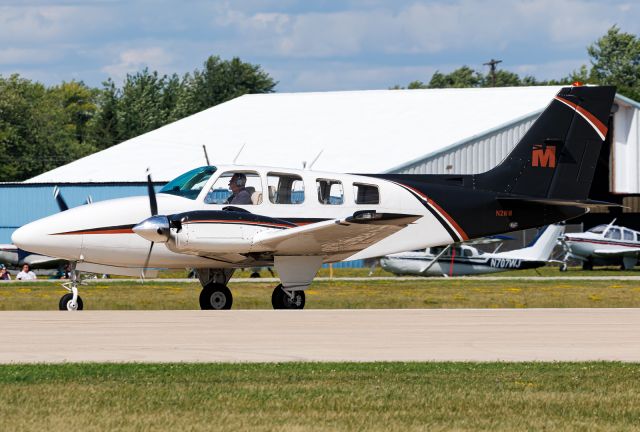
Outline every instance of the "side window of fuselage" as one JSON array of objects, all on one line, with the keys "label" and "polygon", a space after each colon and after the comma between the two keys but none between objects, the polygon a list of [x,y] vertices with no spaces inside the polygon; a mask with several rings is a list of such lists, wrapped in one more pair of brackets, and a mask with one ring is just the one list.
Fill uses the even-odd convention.
[{"label": "side window of fuselage", "polygon": [[341,182],[337,180],[327,179],[317,179],[316,184],[318,195],[318,199],[321,204],[330,205],[339,205],[343,204],[344,200],[344,192],[343,187]]},{"label": "side window of fuselage", "polygon": [[304,202],[305,198],[305,192],[304,183],[300,175],[280,173],[270,173],[267,175],[268,193],[270,202],[276,204],[300,204]]},{"label": "side window of fuselage", "polygon": [[374,185],[363,184],[359,183],[354,183],[354,195],[356,204],[380,204],[380,199],[378,187]]},{"label": "side window of fuselage", "polygon": [[614,240],[620,240],[621,238],[621,233],[619,228],[611,228],[606,232],[605,237],[606,238]]},{"label": "side window of fuselage", "polygon": [[[262,182],[258,173],[254,172],[246,172],[238,173],[231,171],[223,173],[215,182],[205,197],[205,204],[257,205],[262,203]],[[232,178],[235,179],[235,185],[231,185]],[[232,190],[238,192],[234,194]]]},{"label": "side window of fuselage", "polygon": [[626,229],[624,230],[623,231],[623,236],[624,240],[629,241],[634,241],[635,239],[634,233],[631,231]]}]

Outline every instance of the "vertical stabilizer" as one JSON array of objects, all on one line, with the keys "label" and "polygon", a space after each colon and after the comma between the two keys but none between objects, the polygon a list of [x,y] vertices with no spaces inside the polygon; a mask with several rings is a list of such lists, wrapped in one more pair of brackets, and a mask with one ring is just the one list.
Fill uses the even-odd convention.
[{"label": "vertical stabilizer", "polygon": [[530,246],[522,249],[507,252],[503,252],[502,254],[524,259],[543,261],[549,260],[558,238],[564,233],[565,226],[553,224],[547,226],[540,231],[537,237]]}]

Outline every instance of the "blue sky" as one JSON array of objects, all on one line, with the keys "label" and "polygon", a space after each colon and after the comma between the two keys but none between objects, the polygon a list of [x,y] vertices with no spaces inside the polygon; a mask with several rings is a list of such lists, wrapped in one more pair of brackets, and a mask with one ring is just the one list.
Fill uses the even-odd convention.
[{"label": "blue sky", "polygon": [[162,73],[185,73],[199,67],[209,55],[216,54],[226,58],[238,56],[245,61],[261,64],[278,82],[277,91],[314,91],[387,88],[395,84],[405,85],[413,80],[427,81],[435,70],[450,71],[464,64],[482,70],[482,64],[492,58],[503,59],[501,67],[522,74],[529,74],[539,78],[560,78],[588,61],[586,47],[616,23],[623,31],[640,34],[640,3],[636,0],[492,0],[414,1],[402,0],[282,1],[260,0],[233,1],[57,0],[0,0],[0,75],[16,73],[50,85],[75,79],[96,87],[109,76],[120,84],[125,75],[147,66]]}]

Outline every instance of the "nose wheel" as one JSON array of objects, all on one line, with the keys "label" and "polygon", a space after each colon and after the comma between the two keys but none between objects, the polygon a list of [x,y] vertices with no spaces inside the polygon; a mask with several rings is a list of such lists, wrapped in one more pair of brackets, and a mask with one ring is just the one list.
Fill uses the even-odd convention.
[{"label": "nose wheel", "polygon": [[83,310],[83,302],[81,298],[78,294],[78,285],[86,285],[86,282],[82,281],[75,269],[75,263],[71,263],[69,273],[70,277],[70,281],[62,284],[63,287],[69,292],[61,297],[59,304],[59,310],[66,311],[74,311]]},{"label": "nose wheel", "polygon": [[70,311],[83,310],[83,302],[81,297],[77,296],[75,302],[72,293],[67,293],[61,297],[59,304],[59,310],[66,311]]},{"label": "nose wheel", "polygon": [[301,290],[296,291],[294,290],[286,290],[280,283],[274,290],[272,294],[272,305],[274,309],[282,309],[299,310],[304,308],[305,304],[305,293]]}]

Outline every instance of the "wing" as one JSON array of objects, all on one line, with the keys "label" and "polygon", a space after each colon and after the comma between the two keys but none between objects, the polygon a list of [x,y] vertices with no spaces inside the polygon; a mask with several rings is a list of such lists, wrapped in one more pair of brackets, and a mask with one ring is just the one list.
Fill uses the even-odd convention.
[{"label": "wing", "polygon": [[617,248],[615,249],[597,249],[592,252],[596,255],[605,256],[627,256],[636,255],[640,252],[640,248]]},{"label": "wing", "polygon": [[254,237],[251,252],[267,252],[276,255],[320,255],[329,257],[333,260],[340,260],[356,253],[399,231],[422,216],[414,215],[368,212],[357,212],[352,216],[342,219],[330,220],[279,231],[261,232]]}]

